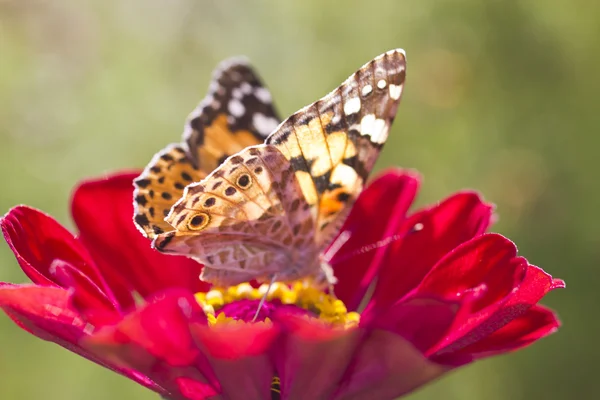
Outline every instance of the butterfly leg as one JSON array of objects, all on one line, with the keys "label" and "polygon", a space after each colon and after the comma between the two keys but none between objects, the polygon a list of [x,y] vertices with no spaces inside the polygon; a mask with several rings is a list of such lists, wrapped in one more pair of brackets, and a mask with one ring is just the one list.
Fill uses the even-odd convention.
[{"label": "butterfly leg", "polygon": [[274,284],[277,274],[273,274],[267,289],[260,301],[256,312],[251,322],[255,322],[257,319],[260,311],[266,300],[271,289],[273,284]]}]

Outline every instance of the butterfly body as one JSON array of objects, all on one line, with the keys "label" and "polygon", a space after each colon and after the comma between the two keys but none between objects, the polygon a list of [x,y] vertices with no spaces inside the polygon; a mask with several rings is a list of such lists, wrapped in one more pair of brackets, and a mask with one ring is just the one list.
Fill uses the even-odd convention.
[{"label": "butterfly body", "polygon": [[[330,267],[323,260],[323,252],[339,230],[364,184],[388,135],[399,101],[405,74],[405,56],[401,50],[393,50],[376,58],[353,74],[335,90],[316,102],[295,113],[276,127],[262,144],[249,145],[250,139],[266,132],[264,121],[275,121],[273,108],[261,105],[261,111],[251,117],[239,115],[240,107],[245,110],[250,107],[240,101],[239,92],[250,94],[252,100],[271,98],[258,86],[238,81],[221,91],[230,93],[230,99],[222,98],[219,103],[229,102],[228,111],[236,114],[241,123],[237,125],[239,136],[231,137],[225,114],[218,116],[223,119],[216,124],[201,113],[196,117],[205,120],[204,125],[186,127],[185,144],[168,147],[165,154],[179,153],[171,167],[160,152],[136,181],[136,213],[134,220],[159,251],[191,257],[205,265],[200,279],[222,286],[227,286],[254,279],[288,281],[304,278],[334,280]],[[161,188],[166,181],[181,188],[180,179],[197,179],[176,192],[177,198],[162,191],[158,200],[148,201],[150,187]],[[227,154],[237,152],[224,159],[212,171],[205,171],[216,162],[215,154]],[[153,204],[162,205],[163,215],[156,218],[149,214]],[[141,192],[146,193],[145,204],[139,205]],[[204,163],[202,158],[211,156],[213,163]],[[145,177],[159,170],[155,179]],[[190,165],[195,175],[186,170],[179,171]],[[258,109],[256,101],[250,108]],[[243,126],[252,123],[252,129]]]}]

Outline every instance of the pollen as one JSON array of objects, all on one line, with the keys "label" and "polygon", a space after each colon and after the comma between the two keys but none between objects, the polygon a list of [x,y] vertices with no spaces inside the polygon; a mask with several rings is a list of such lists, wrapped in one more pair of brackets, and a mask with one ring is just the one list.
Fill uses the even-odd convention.
[{"label": "pollen", "polygon": [[[269,284],[264,284],[257,288],[252,287],[248,282],[226,288],[214,288],[205,293],[198,293],[194,296],[205,312],[210,326],[226,324],[246,323],[244,319],[236,318],[230,315],[226,315],[222,310],[226,306],[233,306],[236,302],[255,301],[257,307],[260,300],[265,296],[266,302],[284,307],[295,306],[307,311],[308,318],[315,318],[337,327],[350,328],[358,325],[361,316],[356,312],[349,312],[343,302],[332,295],[326,293],[320,289],[311,285],[304,281],[297,281],[288,285],[281,282],[274,282],[269,289]],[[267,317],[258,323],[272,323],[270,319]]]}]

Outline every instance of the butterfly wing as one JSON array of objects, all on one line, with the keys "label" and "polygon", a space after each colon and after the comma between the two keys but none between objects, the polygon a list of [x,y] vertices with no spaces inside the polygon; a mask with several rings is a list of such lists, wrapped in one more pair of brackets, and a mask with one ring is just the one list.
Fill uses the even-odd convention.
[{"label": "butterfly wing", "polygon": [[249,146],[261,143],[278,125],[279,119],[271,101],[271,95],[247,61],[241,58],[234,58],[222,62],[215,70],[207,95],[187,119],[184,130],[182,143],[170,145],[155,155],[143,172],[134,182],[135,189],[134,200],[134,222],[146,237],[152,238],[173,228],[164,219],[174,204],[183,194],[183,190],[188,184],[202,180],[228,157]]},{"label": "butterfly wing", "polygon": [[[292,280],[310,274],[304,270],[312,268],[311,261],[317,259],[317,254],[304,254],[301,249],[312,250],[314,228],[309,206],[304,200],[301,189],[288,160],[274,146],[260,145],[248,148],[228,159],[205,179],[186,188],[182,199],[175,204],[166,220],[176,230],[157,236],[152,245],[159,251],[186,255],[194,258],[206,266],[201,278],[216,284],[230,285],[248,280],[248,276],[255,279],[266,280],[276,272],[280,280]],[[291,247],[300,251],[290,252]],[[220,271],[229,271],[226,275]]]},{"label": "butterfly wing", "polygon": [[253,146],[228,159],[210,175],[200,182],[187,187],[181,200],[176,203],[166,220],[176,230],[156,236],[153,246],[161,251],[190,256],[205,264],[204,280],[221,285],[230,285],[251,279],[265,280],[276,273],[278,280],[291,280],[317,274],[320,269],[319,254],[337,232],[364,184],[386,139],[397,109],[405,78],[405,56],[401,50],[394,50],[377,57],[354,74],[335,90],[317,102],[297,112],[281,124],[262,146]]},{"label": "butterfly wing", "polygon": [[397,110],[404,85],[406,66],[405,52],[401,50],[392,50],[377,57],[362,67],[336,89],[318,101],[302,109],[283,122],[275,132],[267,138],[266,143],[275,146],[291,164],[305,200],[310,205],[314,221],[316,246],[321,250],[326,247],[337,233],[363,187],[386,140]]}]

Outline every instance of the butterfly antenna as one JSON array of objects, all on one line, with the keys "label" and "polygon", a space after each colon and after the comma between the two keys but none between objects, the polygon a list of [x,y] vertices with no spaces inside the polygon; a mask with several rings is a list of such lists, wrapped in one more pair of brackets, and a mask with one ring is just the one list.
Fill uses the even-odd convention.
[{"label": "butterfly antenna", "polygon": [[[355,256],[373,251],[386,246],[394,242],[407,236],[422,230],[424,225],[421,223],[416,223],[411,229],[406,232],[402,234],[396,234],[373,243],[362,246],[362,247],[343,256],[339,259],[334,262],[339,263],[344,261]],[[331,252],[331,257],[339,250],[340,246],[333,253],[329,250],[333,249],[335,241],[327,252],[328,257]],[[344,244],[347,240],[349,239],[345,239]],[[347,231],[343,232],[346,233]]]},{"label": "butterfly antenna", "polygon": [[273,274],[273,276],[272,276],[269,284],[266,291],[262,297],[259,303],[258,307],[254,316],[251,322],[255,322],[257,319],[261,309],[265,302],[271,289],[273,284],[274,284],[276,277],[277,274]]}]

